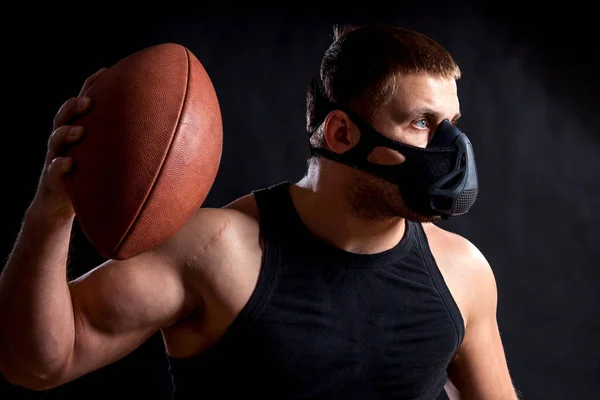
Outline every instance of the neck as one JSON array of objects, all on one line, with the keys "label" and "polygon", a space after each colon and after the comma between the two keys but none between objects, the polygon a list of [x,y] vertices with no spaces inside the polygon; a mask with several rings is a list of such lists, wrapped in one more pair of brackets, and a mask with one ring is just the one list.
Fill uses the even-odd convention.
[{"label": "neck", "polygon": [[373,254],[388,250],[396,245],[403,237],[405,230],[405,220],[401,218],[373,219],[362,216],[353,209],[347,200],[343,186],[344,182],[337,178],[328,176],[321,170],[310,170],[308,174],[294,186],[291,187],[291,196],[297,211],[304,223],[317,237],[333,246],[352,253]]}]

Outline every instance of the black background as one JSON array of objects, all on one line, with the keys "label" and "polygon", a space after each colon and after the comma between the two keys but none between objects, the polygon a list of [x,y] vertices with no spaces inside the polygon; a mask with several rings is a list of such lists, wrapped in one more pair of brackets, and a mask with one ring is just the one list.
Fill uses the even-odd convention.
[{"label": "black background", "polygon": [[[220,99],[225,133],[222,166],[205,206],[221,206],[254,189],[285,180],[295,181],[303,175],[308,154],[304,126],[305,87],[331,40],[333,24],[389,23],[419,30],[440,42],[452,53],[464,72],[458,88],[463,116],[459,127],[469,135],[476,151],[481,189],[479,200],[468,215],[441,224],[445,228],[464,235],[481,249],[494,269],[499,291],[498,319],[510,369],[516,386],[526,399],[594,399],[600,389],[600,297],[598,293],[598,207],[600,168],[598,123],[600,98],[598,27],[591,6],[570,2],[551,7],[531,4],[488,3],[484,6],[455,2],[390,3],[386,6],[329,8],[296,7],[239,9],[228,3],[219,11],[199,5],[176,8],[175,3],[124,10],[103,4],[80,4],[77,12],[54,7],[27,9],[21,5],[3,17],[3,63],[2,196],[4,204],[0,247],[2,258],[9,254],[25,210],[34,194],[54,113],[67,98],[76,95],[86,76],[143,47],[165,42],[179,42],[192,50],[208,70]],[[0,380],[0,398],[169,398],[171,389],[161,337],[157,335],[125,359],[47,393],[37,393],[16,388]],[[71,269],[76,276],[103,262],[75,225]]]}]

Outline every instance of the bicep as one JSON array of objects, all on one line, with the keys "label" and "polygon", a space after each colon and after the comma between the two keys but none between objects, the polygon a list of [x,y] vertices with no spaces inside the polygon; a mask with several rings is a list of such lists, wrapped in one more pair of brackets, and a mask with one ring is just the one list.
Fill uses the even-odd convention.
[{"label": "bicep", "polygon": [[460,394],[460,399],[503,399],[512,400],[516,398],[508,368],[496,316],[497,302],[497,288],[493,273],[487,262],[479,259],[479,264],[473,274],[473,285],[468,285],[473,289],[472,297],[473,307],[468,319],[465,337],[459,350],[450,365],[448,371],[449,379]]},{"label": "bicep", "polygon": [[186,297],[181,278],[176,268],[153,250],[127,260],[110,260],[70,283],[70,288],[74,311],[75,341],[72,355],[57,384],[61,384],[113,362],[125,356],[142,344],[156,332],[176,322],[186,307]]}]

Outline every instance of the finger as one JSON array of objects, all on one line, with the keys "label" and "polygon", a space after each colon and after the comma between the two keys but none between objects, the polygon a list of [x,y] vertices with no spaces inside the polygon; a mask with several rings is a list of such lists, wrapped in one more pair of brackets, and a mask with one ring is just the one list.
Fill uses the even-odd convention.
[{"label": "finger", "polygon": [[56,129],[63,125],[67,124],[74,117],[82,114],[87,112],[92,103],[90,97],[81,97],[79,98],[72,98],[66,101],[61,107],[55,117],[53,124],[53,128]]},{"label": "finger", "polygon": [[71,157],[61,156],[53,159],[50,163],[47,169],[47,176],[49,180],[48,183],[52,185],[59,180],[65,174],[70,171],[73,165],[73,160]]},{"label": "finger", "polygon": [[97,80],[100,75],[108,69],[106,68],[102,68],[87,78],[79,94],[79,98],[80,97],[86,94],[91,87],[93,83]]},{"label": "finger", "polygon": [[64,155],[68,146],[77,143],[83,137],[84,129],[80,126],[69,126],[65,125],[60,127],[53,131],[48,140],[48,147],[46,159],[46,163],[47,165],[55,159]]}]

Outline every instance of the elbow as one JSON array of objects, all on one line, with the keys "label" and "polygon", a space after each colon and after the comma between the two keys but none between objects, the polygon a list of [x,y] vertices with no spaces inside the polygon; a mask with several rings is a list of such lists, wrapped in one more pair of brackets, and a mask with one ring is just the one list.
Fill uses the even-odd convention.
[{"label": "elbow", "polygon": [[53,359],[36,357],[18,352],[5,341],[0,347],[0,373],[4,379],[9,383],[17,386],[36,391],[46,391],[62,385],[65,381],[65,374],[68,364],[69,357],[53,357]]},{"label": "elbow", "polygon": [[2,371],[5,380],[13,385],[22,387],[30,390],[37,391],[46,391],[54,388],[60,386],[57,380],[20,373],[11,373],[13,372],[6,373]]},{"label": "elbow", "polygon": [[12,371],[5,371],[3,368],[1,372],[4,380],[13,385],[36,391],[44,391],[52,388],[50,385],[44,384],[38,379],[34,379],[25,375],[26,374],[16,373]]},{"label": "elbow", "polygon": [[0,364],[0,372],[5,380],[10,384],[35,391],[45,391],[60,386],[60,382],[57,378],[57,374],[33,374],[22,371],[15,368],[11,368],[11,364],[5,363],[2,361]]}]

